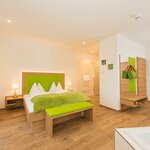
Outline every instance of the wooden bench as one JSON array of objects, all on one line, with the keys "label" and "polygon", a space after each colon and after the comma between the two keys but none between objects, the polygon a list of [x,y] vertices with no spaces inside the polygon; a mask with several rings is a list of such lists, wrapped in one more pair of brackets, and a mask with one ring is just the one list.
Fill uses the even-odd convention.
[{"label": "wooden bench", "polygon": [[130,95],[126,96],[123,96],[121,99],[121,104],[124,105],[132,107],[136,107],[143,103],[147,100],[147,97],[146,96],[136,95]]},{"label": "wooden bench", "polygon": [[[45,112],[46,110],[45,126],[46,130],[48,133],[49,137],[52,137],[53,135],[53,126],[56,120],[57,123],[65,121],[64,117],[66,117],[75,115],[81,113],[79,114],[83,114],[84,117],[92,121],[93,119],[93,104],[92,104],[88,102],[79,102],[77,103],[71,104],[55,107],[46,109]],[[71,118],[73,117],[69,117]]]}]

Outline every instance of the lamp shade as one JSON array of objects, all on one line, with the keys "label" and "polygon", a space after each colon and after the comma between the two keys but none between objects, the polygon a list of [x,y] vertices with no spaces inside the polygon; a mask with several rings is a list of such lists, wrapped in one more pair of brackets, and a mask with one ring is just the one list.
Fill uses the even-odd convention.
[{"label": "lamp shade", "polygon": [[16,83],[12,85],[13,90],[14,89],[17,89],[18,88],[18,84]]},{"label": "lamp shade", "polygon": [[68,81],[68,85],[71,86],[72,84],[72,82],[70,81]]}]

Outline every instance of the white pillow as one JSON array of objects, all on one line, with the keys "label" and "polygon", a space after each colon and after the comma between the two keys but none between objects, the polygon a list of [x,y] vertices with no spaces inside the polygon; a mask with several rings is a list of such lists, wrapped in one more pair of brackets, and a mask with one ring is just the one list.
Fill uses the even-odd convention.
[{"label": "white pillow", "polygon": [[61,92],[63,89],[60,83],[59,82],[56,88],[56,92]]},{"label": "white pillow", "polygon": [[31,88],[29,94],[32,94],[40,92],[40,91],[36,83],[34,83]]},{"label": "white pillow", "polygon": [[41,92],[45,92],[45,91],[41,84],[39,83],[38,82],[38,87]]},{"label": "white pillow", "polygon": [[49,90],[49,93],[55,93],[57,90],[57,88],[54,82],[53,82]]},{"label": "white pillow", "polygon": [[59,94],[68,92],[68,91],[63,89],[60,83],[57,84],[59,85],[57,85],[55,94]]}]

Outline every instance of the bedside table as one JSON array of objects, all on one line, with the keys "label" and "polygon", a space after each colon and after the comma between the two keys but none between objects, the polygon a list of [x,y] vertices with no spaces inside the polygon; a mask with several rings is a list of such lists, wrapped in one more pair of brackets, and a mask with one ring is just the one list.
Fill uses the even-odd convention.
[{"label": "bedside table", "polygon": [[6,96],[5,99],[5,105],[6,109],[9,108],[16,108],[23,107],[23,96],[21,95],[16,96],[18,97],[10,96]]}]

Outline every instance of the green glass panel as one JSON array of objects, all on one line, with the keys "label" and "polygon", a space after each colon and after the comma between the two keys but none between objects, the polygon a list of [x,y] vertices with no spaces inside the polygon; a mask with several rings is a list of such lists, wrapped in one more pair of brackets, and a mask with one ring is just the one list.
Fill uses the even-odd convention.
[{"label": "green glass panel", "polygon": [[[136,92],[136,79],[131,79],[133,80],[129,80],[129,91],[132,92]],[[128,59],[128,64],[133,66],[135,69],[136,65],[136,58],[130,57]]]}]

